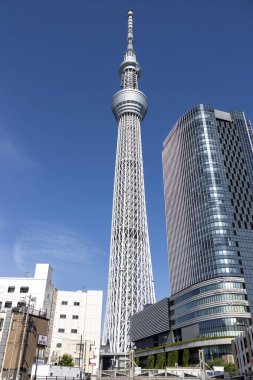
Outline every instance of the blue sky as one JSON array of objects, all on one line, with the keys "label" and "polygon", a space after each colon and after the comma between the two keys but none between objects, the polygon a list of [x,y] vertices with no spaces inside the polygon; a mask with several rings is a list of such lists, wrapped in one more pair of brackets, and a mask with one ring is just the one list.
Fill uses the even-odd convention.
[{"label": "blue sky", "polygon": [[249,0],[75,0],[12,1],[0,0],[0,180],[0,276],[32,276],[36,262],[49,262],[54,269],[54,284],[61,289],[106,289],[107,282],[117,125],[111,112],[111,98],[119,88],[118,70],[126,47],[127,9],[134,9],[134,46],[143,71],[139,87],[149,98],[149,109],[142,127],[142,136],[146,197],[151,249],[157,299],[168,296],[169,288],[161,158],[162,143],[178,117],[194,104],[206,103],[227,111],[235,108],[244,110],[248,119],[253,119],[252,96],[253,83],[252,70],[253,55],[252,30],[253,1]]}]

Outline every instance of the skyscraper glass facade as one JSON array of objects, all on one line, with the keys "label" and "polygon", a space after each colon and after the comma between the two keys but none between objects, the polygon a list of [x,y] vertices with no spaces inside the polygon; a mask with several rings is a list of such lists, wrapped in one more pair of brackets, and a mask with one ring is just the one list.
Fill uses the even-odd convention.
[{"label": "skyscraper glass facade", "polygon": [[208,337],[233,336],[249,325],[253,307],[253,174],[252,131],[242,111],[225,112],[216,110],[212,106],[199,105],[192,108],[180,118],[164,142],[163,153],[163,166],[170,277],[171,293],[171,322],[175,340],[182,340],[198,336]]}]

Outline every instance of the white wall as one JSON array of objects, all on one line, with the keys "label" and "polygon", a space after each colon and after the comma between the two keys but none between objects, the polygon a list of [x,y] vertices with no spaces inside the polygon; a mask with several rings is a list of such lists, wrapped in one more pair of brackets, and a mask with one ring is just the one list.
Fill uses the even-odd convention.
[{"label": "white wall", "polygon": [[[79,368],[67,367],[61,366],[41,365],[39,364],[37,367],[37,371],[36,375],[39,377],[53,376],[56,377],[56,376],[63,377],[80,377],[80,373]],[[32,379],[35,374],[36,367],[35,363],[32,367],[31,374]]]},{"label": "white wall", "polygon": [[[75,359],[77,367],[79,364],[79,350],[76,344],[80,344],[82,336],[82,342],[87,349],[93,341],[95,345],[91,345],[91,352],[84,352],[84,358],[83,365],[86,365],[85,372],[95,373],[98,367],[99,361],[99,353],[101,329],[102,303],[102,291],[57,291],[56,296],[56,305],[54,318],[51,344],[49,356],[50,363],[58,363],[59,357],[66,353],[71,354]],[[96,365],[88,368],[89,359],[91,358],[90,362],[94,363]],[[78,319],[73,319],[73,316],[78,316]],[[61,318],[61,314],[67,317],[65,318]],[[63,305],[62,302],[67,302],[67,305]],[[79,303],[79,305],[75,305],[74,302]],[[58,330],[63,328],[64,332]]]}]

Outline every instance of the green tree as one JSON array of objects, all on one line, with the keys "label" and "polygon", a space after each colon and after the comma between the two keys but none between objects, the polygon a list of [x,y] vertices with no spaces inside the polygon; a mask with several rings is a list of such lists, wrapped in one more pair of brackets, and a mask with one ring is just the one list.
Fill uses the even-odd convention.
[{"label": "green tree", "polygon": [[155,360],[155,356],[153,355],[149,355],[148,358],[148,367],[149,369],[153,369],[154,367]]},{"label": "green tree", "polygon": [[168,353],[167,365],[170,367],[175,366],[175,363],[178,363],[178,352],[179,351],[175,350]]},{"label": "green tree", "polygon": [[60,366],[64,366],[73,367],[74,365],[74,359],[72,355],[68,354],[62,354],[64,355],[60,358],[59,363]]},{"label": "green tree", "polygon": [[140,363],[140,357],[135,357],[135,361],[134,359],[136,365],[139,367]]},{"label": "green tree", "polygon": [[188,366],[189,362],[190,353],[189,349],[184,349],[183,352],[182,362],[183,366]]},{"label": "green tree", "polygon": [[156,361],[155,368],[160,369],[165,368],[164,353],[158,353],[156,359]]}]

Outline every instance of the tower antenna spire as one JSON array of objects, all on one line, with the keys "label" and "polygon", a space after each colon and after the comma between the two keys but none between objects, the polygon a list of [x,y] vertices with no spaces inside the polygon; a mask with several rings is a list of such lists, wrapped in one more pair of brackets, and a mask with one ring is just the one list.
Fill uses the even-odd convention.
[{"label": "tower antenna spire", "polygon": [[128,12],[128,25],[127,42],[128,40],[127,50],[129,50],[133,51],[133,12],[134,11],[130,10]]}]

